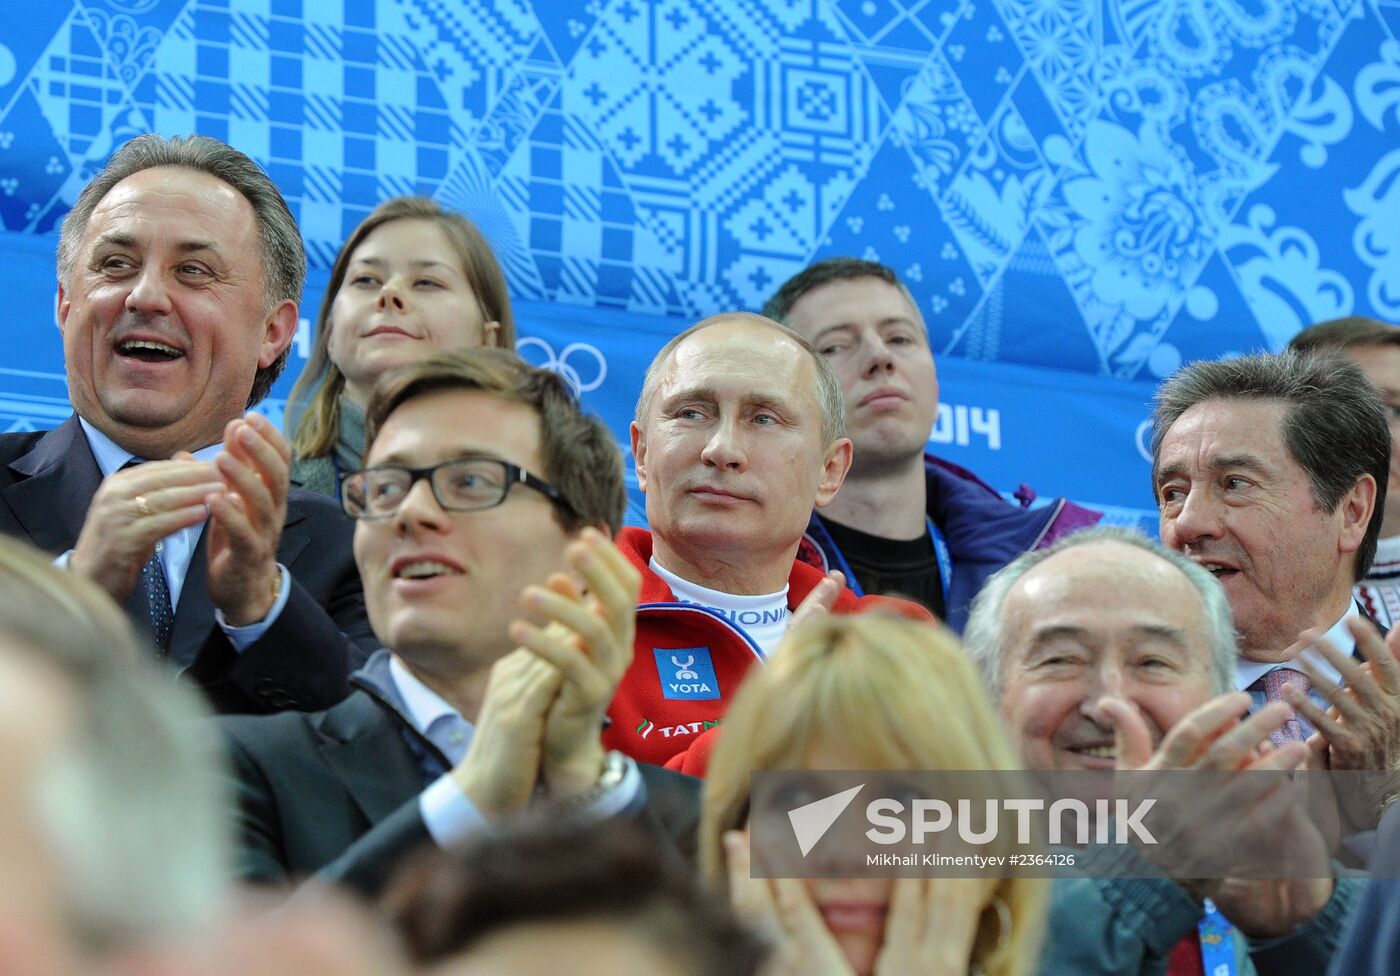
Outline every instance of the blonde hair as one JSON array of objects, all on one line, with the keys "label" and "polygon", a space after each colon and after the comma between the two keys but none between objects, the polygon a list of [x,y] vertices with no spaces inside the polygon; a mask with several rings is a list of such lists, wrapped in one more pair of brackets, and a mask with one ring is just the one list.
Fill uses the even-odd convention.
[{"label": "blonde hair", "polygon": [[[951,632],[945,628],[886,613],[819,616],[788,632],[767,667],[750,674],[729,709],[707,769],[700,832],[700,861],[706,875],[721,882],[727,876],[721,841],[725,831],[741,828],[749,818],[749,775],[756,771],[802,767],[813,750],[830,745],[871,770],[1014,770],[1020,767],[974,669]],[[1049,890],[1042,879],[1003,878],[993,894],[1010,908],[1011,931],[1003,933],[995,911],[984,912],[971,959],[989,976],[1021,976],[1034,970]]]},{"label": "blonde hair", "polygon": [[337,255],[318,314],[312,352],[288,399],[293,410],[303,406],[291,439],[294,456],[302,459],[330,455],[339,437],[340,399],[347,379],[330,358],[329,343],[331,308],[343,283],[354,252],[369,235],[383,225],[399,220],[426,220],[441,229],[458,254],[467,281],[478,301],[485,321],[496,321],[499,326],[491,343],[498,347],[514,350],[516,340],[515,327],[505,275],[486,238],[471,220],[425,197],[394,197],[379,204],[353,231]]}]

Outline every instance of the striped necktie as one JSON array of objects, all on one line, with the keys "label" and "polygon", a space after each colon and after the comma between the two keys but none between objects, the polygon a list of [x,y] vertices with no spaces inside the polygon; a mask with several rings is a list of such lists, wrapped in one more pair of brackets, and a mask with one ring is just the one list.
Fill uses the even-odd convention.
[{"label": "striped necktie", "polygon": [[[1259,701],[1261,695],[1264,702],[1285,701],[1282,691],[1285,685],[1293,685],[1306,695],[1311,692],[1312,684],[1309,678],[1303,673],[1286,668],[1279,667],[1267,672],[1250,685],[1247,690]],[[1307,738],[1296,714],[1280,728],[1269,735],[1274,745],[1280,747],[1290,742],[1303,741]]]}]

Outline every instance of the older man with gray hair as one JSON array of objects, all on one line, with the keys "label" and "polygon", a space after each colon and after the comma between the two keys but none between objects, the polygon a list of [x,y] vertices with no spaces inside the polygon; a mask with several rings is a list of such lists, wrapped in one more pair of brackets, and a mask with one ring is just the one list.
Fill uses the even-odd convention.
[{"label": "older man with gray hair", "polygon": [[[1236,644],[1230,610],[1218,581],[1191,560],[1124,529],[1095,527],[1068,537],[1047,550],[1026,554],[992,577],[975,601],[964,637],[1028,768],[1044,771],[1139,769],[1292,769],[1307,758],[1301,743],[1251,757],[1252,751],[1289,718],[1288,708],[1276,703],[1246,719],[1249,697],[1231,692]],[[1317,972],[1326,966],[1355,890],[1331,879],[1178,882],[1099,877],[1060,880],[1056,886],[1043,973],[1130,973],[1203,971],[1198,926],[1234,926],[1235,972]]]}]

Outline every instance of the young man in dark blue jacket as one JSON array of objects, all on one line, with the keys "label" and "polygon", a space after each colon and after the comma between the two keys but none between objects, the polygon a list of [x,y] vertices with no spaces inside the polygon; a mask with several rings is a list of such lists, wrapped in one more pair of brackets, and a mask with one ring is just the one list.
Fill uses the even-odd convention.
[{"label": "young man in dark blue jacket", "polygon": [[1024,551],[1048,545],[1069,532],[1097,522],[1101,515],[1060,499],[1034,510],[1011,504],[968,470],[924,452],[938,409],[937,375],[924,321],[910,293],[888,266],[856,258],[832,258],[813,264],[782,285],[762,312],[802,334],[830,361],[841,382],[854,458],[839,495],[818,515],[814,513],[799,557],[821,568],[841,570],[856,593],[890,593],[918,599],[960,633],[970,604],[985,579]]}]

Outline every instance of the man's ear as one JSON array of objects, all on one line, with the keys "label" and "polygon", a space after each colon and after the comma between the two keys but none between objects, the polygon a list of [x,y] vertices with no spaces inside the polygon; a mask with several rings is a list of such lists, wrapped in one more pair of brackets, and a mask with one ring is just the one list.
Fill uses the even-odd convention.
[{"label": "man's ear", "polygon": [[824,458],[822,474],[814,506],[819,509],[830,503],[839,491],[852,463],[853,455],[853,444],[851,440],[843,437],[834,442],[827,450]]},{"label": "man's ear", "polygon": [[1355,552],[1360,548],[1375,509],[1377,489],[1376,479],[1371,474],[1363,474],[1342,499],[1337,510],[1341,515],[1341,534],[1339,540],[1339,550],[1344,553]]},{"label": "man's ear", "polygon": [[289,346],[295,334],[299,318],[298,305],[288,299],[276,306],[269,315],[266,322],[266,328],[258,362],[259,368],[265,369],[271,366]]},{"label": "man's ear", "polygon": [[71,301],[65,290],[64,285],[60,282],[57,287],[56,306],[56,324],[62,334],[66,325],[66,320],[70,311],[71,305]]},{"label": "man's ear", "polygon": [[629,428],[632,454],[634,461],[634,468],[640,491],[647,492],[645,465],[645,456],[646,448],[644,432],[634,420]]}]

